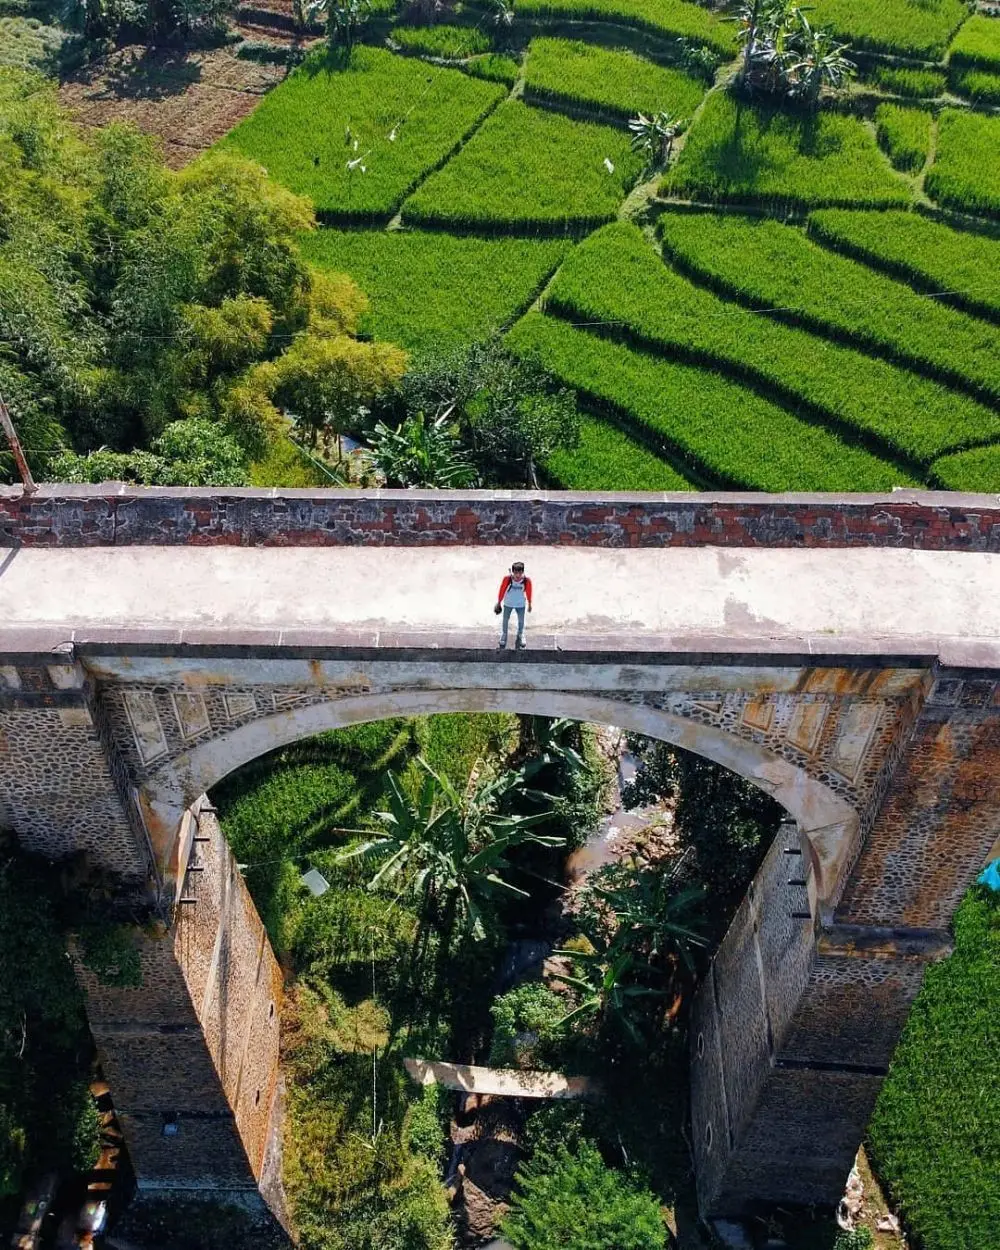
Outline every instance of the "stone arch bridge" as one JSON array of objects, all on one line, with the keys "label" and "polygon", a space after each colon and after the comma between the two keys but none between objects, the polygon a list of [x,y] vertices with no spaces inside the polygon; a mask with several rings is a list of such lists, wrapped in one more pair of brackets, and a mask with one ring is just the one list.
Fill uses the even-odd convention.
[{"label": "stone arch bridge", "polygon": [[[926,965],[950,950],[949,918],[1000,835],[1000,507],[996,498],[905,492],[880,497],[379,492],[202,491],[48,486],[32,497],[0,488],[0,820],[27,848],[56,860],[81,851],[118,881],[122,900],[153,900],[162,923],[142,936],[143,986],[110,989],[81,968],[91,1021],[143,1191],[210,1193],[257,1203],[272,1183],[281,974],[205,795],[223,776],[264,752],[323,729],[400,714],[503,709],[611,723],[679,744],[729,767],[772,794],[789,815],[698,992],[692,1029],[693,1125],[700,1205],[707,1215],[741,1215],[761,1203],[835,1203]],[[515,555],[525,558],[537,595],[526,652],[497,654],[491,610],[500,576]]]}]

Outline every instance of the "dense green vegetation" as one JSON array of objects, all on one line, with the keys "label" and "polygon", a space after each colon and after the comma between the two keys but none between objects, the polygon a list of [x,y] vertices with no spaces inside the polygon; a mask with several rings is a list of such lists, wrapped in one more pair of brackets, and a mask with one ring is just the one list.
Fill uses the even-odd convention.
[{"label": "dense green vegetation", "polygon": [[628,137],[618,130],[565,117],[508,100],[490,117],[457,156],[419,188],[403,205],[403,222],[415,224],[552,233],[585,229],[613,218],[619,204],[640,171],[641,159],[630,150]]},{"label": "dense green vegetation", "polygon": [[1000,398],[1000,331],[961,312],[936,303],[903,284],[820,247],[798,229],[767,220],[729,216],[693,217],[668,213],[660,219],[660,236],[668,253],[688,271],[753,308],[773,309],[784,319],[863,344],[918,369]]},{"label": "dense green vegetation", "polygon": [[947,76],[943,70],[876,63],[866,72],[866,79],[889,93],[912,98],[931,98],[940,96],[944,92],[947,82]]},{"label": "dense green vegetation", "polygon": [[1000,318],[1000,285],[993,276],[1000,271],[1000,235],[953,229],[920,214],[904,212],[872,213],[832,209],[811,213],[808,223],[809,234],[821,242],[902,279],[973,314],[993,319]]},{"label": "dense green vegetation", "polygon": [[833,112],[810,113],[784,110],[774,106],[747,103],[721,90],[710,96],[678,159],[664,179],[661,190],[664,194],[710,202],[760,203],[777,210],[848,204],[879,208],[908,203],[912,192],[888,167],[870,132],[857,117]]},{"label": "dense green vegetation", "polygon": [[718,16],[687,0],[517,0],[517,14],[527,19],[544,18],[608,21],[645,29],[662,36],[685,38],[705,45],[721,55],[730,55],[735,51],[733,32]]},{"label": "dense green vegetation", "polygon": [[619,1172],[607,1167],[597,1149],[584,1139],[574,1151],[561,1145],[548,1158],[535,1157],[518,1173],[521,1187],[502,1226],[503,1235],[518,1250],[605,1250],[612,1244],[619,1250],[663,1250],[664,1226],[656,1196]]},{"label": "dense green vegetation", "polygon": [[0,866],[0,1054],[0,1201],[19,1193],[24,1175],[54,1168],[92,1167],[97,1157],[98,1121],[88,1087],[93,1051],[84,1013],[83,997],[66,954],[66,929],[59,886],[44,863],[36,863],[4,844]]},{"label": "dense green vegetation", "polygon": [[[400,1056],[407,1053],[469,1058],[489,1032],[490,974],[502,944],[507,907],[527,899],[533,881],[552,873],[551,849],[585,833],[595,822],[595,781],[582,760],[591,756],[576,727],[508,716],[457,716],[366,724],[305,740],[260,759],[226,780],[215,794],[225,831],[237,855],[247,863],[246,878],[285,967],[295,976],[282,1044],[289,1089],[284,1175],[298,1234],[307,1250],[443,1250],[453,1242],[440,1170],[444,1145],[441,1099],[435,1091],[417,1092],[404,1077]],[[332,888],[315,898],[301,886],[300,874],[309,863],[320,868]],[[514,761],[534,787],[524,794]]]},{"label": "dense green vegetation", "polygon": [[401,25],[394,27],[390,34],[390,39],[405,51],[446,59],[462,59],[492,51],[492,41],[489,34],[477,27],[461,26],[443,23],[427,27]]},{"label": "dense green vegetation", "polygon": [[892,365],[792,327],[762,318],[695,285],[660,261],[637,228],[619,222],[590,236],[562,266],[546,295],[546,309],[570,320],[610,327],[653,349],[714,367],[781,392],[788,404],[798,404],[804,412],[871,437],[890,453],[924,464],[947,451],[994,437],[1000,439],[1000,415],[934,382],[904,373]]},{"label": "dense green vegetation", "polygon": [[664,360],[624,347],[552,318],[531,313],[515,326],[509,339],[516,352],[540,358],[558,378],[598,401],[607,404],[683,466],[689,465],[695,474],[737,487],[781,491],[794,481],[803,489],[833,490],[864,487],[876,491],[915,481],[911,476],[859,447],[847,444],[830,431],[802,423],[784,409],[737,384],[685,364]]},{"label": "dense green vegetation", "polygon": [[648,490],[681,491],[692,489],[692,483],[673,466],[620,429],[606,421],[586,417],[581,421],[579,445],[572,451],[559,451],[551,455],[545,463],[546,474],[559,486],[572,490]]},{"label": "dense green vegetation", "polygon": [[974,14],[966,20],[952,42],[947,55],[950,68],[960,67],[979,68],[1000,72],[1000,26],[995,19],[985,14]]},{"label": "dense green vegetation", "polygon": [[[320,51],[313,55],[224,140],[224,145],[260,162],[273,177],[298,193],[309,196],[321,216],[338,220],[389,218],[425,174],[443,161],[504,94],[499,87],[415,59],[399,58],[377,48],[357,47],[349,58]],[[323,127],[303,125],[303,117],[323,116]]]},{"label": "dense green vegetation", "polygon": [[593,108],[610,117],[628,120],[639,112],[653,113],[662,108],[678,119],[689,119],[705,93],[705,82],[680,69],[657,65],[629,51],[606,49],[591,43],[552,38],[535,38],[529,46],[525,75],[526,96],[566,104]]},{"label": "dense green vegetation", "polygon": [[950,90],[959,95],[966,96],[975,104],[985,106],[993,106],[1000,105],[1000,73],[975,69],[966,69],[956,68],[951,71],[948,81]]},{"label": "dense green vegetation", "polygon": [[349,272],[374,302],[367,324],[378,338],[393,341],[415,351],[433,351],[484,338],[506,327],[526,308],[567,251],[568,244],[562,240],[490,239],[415,231],[374,232],[322,230],[302,236],[302,254],[309,261],[332,272]]},{"label": "dense green vegetation", "polygon": [[[294,405],[307,424],[316,417],[340,419],[401,377],[407,358],[388,344],[361,343],[354,337],[368,300],[348,279],[313,273],[298,256],[296,238],[314,225],[311,205],[266,178],[261,169],[228,153],[215,153],[176,175],[165,169],[151,142],[126,128],[110,127],[88,142],[65,125],[51,89],[29,75],[10,70],[0,74],[0,142],[6,155],[3,235],[0,239],[0,384],[36,473],[84,481],[115,475],[160,484],[245,484],[251,462],[265,457],[287,428],[276,405]],[[65,453],[105,447],[93,459]],[[10,453],[2,453],[0,464],[10,472]]]},{"label": "dense green vegetation", "polygon": [[1000,144],[1000,117],[957,110],[944,110],[939,118],[937,142],[934,162],[925,179],[926,192],[941,204],[967,212],[1000,216],[1000,165],[995,158]]},{"label": "dense green vegetation", "polygon": [[945,457],[935,463],[934,472],[937,483],[944,489],[967,491],[993,492],[1000,478],[1000,448],[994,445],[975,449]]},{"label": "dense green vegetation", "polygon": [[929,968],[896,1052],[869,1129],[871,1155],[926,1250],[963,1250],[990,1244],[1000,1223],[1000,1192],[994,1182],[1000,1150],[1000,1123],[994,1094],[1000,1079],[1000,1040],[996,1031],[1000,1013],[1000,900],[983,889],[973,889],[954,918],[955,952],[947,961]]},{"label": "dense green vegetation", "polygon": [[969,9],[959,0],[817,0],[810,13],[810,19],[817,27],[826,27],[856,47],[931,60],[940,58],[957,28],[968,17]]},{"label": "dense green vegetation", "polygon": [[901,171],[915,173],[924,167],[930,153],[932,117],[930,113],[918,108],[907,108],[892,104],[882,104],[877,107],[875,115],[876,130],[879,143],[889,156],[893,166]]}]

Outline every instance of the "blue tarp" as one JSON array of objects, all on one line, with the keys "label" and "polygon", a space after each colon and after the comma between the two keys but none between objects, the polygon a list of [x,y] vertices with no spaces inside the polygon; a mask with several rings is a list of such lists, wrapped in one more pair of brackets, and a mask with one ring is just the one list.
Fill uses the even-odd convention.
[{"label": "blue tarp", "polygon": [[990,862],[977,879],[978,883],[985,885],[1000,894],[1000,858]]}]

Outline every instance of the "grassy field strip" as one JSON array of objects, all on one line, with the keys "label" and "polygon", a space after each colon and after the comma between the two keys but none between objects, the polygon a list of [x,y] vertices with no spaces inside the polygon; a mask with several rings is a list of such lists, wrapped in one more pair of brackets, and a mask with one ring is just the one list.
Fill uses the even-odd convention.
[{"label": "grassy field strip", "polygon": [[574,19],[582,21],[608,21],[647,30],[656,35],[672,38],[685,38],[704,45],[726,58],[736,55],[736,40],[733,28],[708,10],[686,0],[517,0],[516,11],[519,19]]},{"label": "grassy field strip", "polygon": [[[473,78],[455,69],[443,68],[360,45],[345,68],[322,52],[314,54],[261,101],[256,110],[222,141],[262,164],[276,180],[313,200],[320,218],[330,221],[369,221],[390,218],[410,192],[429,172],[444,162],[507,93],[502,86]],[[303,126],[303,117],[315,119],[319,124]]]},{"label": "grassy field strip", "polygon": [[1000,116],[985,115],[961,110],[944,110],[938,119],[938,133],[935,159],[925,178],[925,189],[928,195],[939,203],[968,213],[1000,216]]},{"label": "grassy field strip", "polygon": [[809,20],[815,28],[826,28],[856,48],[936,61],[941,59],[951,39],[970,12],[962,0],[814,0],[809,11]]},{"label": "grassy field strip", "polygon": [[405,223],[462,229],[553,234],[589,229],[614,218],[622,201],[641,171],[642,159],[632,151],[628,135],[619,129],[572,119],[510,99],[492,114],[456,157],[426,181],[403,205],[402,214]]},{"label": "grassy field strip", "polygon": [[932,118],[930,113],[922,109],[905,107],[890,103],[878,105],[875,112],[876,133],[880,145],[886,152],[895,168],[903,172],[916,173],[923,169],[930,155]]},{"label": "grassy field strip", "polygon": [[708,88],[705,83],[680,69],[661,66],[628,51],[606,49],[590,43],[553,38],[536,38],[530,42],[525,67],[525,99],[596,110],[602,116],[614,121],[626,122],[640,111],[650,114],[660,110],[668,111],[676,118],[688,121]]},{"label": "grassy field strip", "polygon": [[853,436],[875,441],[877,454],[907,461],[913,473],[944,453],[1000,438],[1000,415],[971,399],[878,359],[750,312],[697,286],[664,264],[636,226],[616,222],[583,241],[559,270],[545,295],[545,309],[571,321],[615,323],[611,329],[631,337],[638,346],[717,369],[766,391],[780,403]]},{"label": "grassy field strip", "polygon": [[514,326],[507,339],[514,351],[537,358],[561,380],[599,403],[606,403],[661,442],[668,455],[721,485],[775,491],[792,489],[811,490],[886,489],[894,485],[915,485],[918,479],[861,448],[849,445],[830,431],[801,422],[790,413],[741,386],[707,370],[644,354],[533,311]]},{"label": "grassy field strip", "polygon": [[969,69],[953,68],[949,75],[949,88],[954,93],[968,98],[973,104],[990,107],[1000,106],[1000,73],[973,68]]},{"label": "grassy field strip", "polygon": [[993,493],[1000,487],[1000,446],[993,445],[978,448],[943,457],[934,462],[931,472],[935,482],[944,489]]},{"label": "grassy field strip", "polygon": [[925,292],[941,295],[941,302],[952,304],[971,314],[1000,322],[1000,232],[991,236],[953,228],[914,212],[873,212],[827,209],[811,213],[806,226],[810,236],[823,244],[907,282]]},{"label": "grassy field strip", "polygon": [[909,98],[937,98],[943,94],[947,85],[947,76],[942,69],[890,65],[877,63],[865,69],[862,80],[878,86],[887,92]]},{"label": "grassy field strip", "polygon": [[480,339],[509,325],[528,308],[571,246],[569,241],[509,238],[489,239],[414,231],[338,231],[327,229],[301,235],[301,248],[306,259],[324,268],[350,274],[372,299],[371,329],[377,338],[394,341],[411,350],[437,350]]},{"label": "grassy field strip", "polygon": [[869,1130],[869,1150],[881,1178],[890,1180],[891,1196],[920,1240],[909,1243],[930,1250],[983,1250],[996,1246],[1000,1224],[1000,1186],[996,1185],[1000,1143],[1000,1119],[996,1093],[1000,1085],[1000,899],[981,888],[967,894],[954,919],[955,951],[947,960],[929,966],[878,1098]]},{"label": "grassy field strip", "polygon": [[879,354],[994,403],[1000,398],[1000,329],[940,303],[853,260],[831,252],[809,239],[802,229],[765,219],[732,215],[664,213],[656,227],[668,255],[685,272],[756,311],[838,338],[849,346]]},{"label": "grassy field strip", "polygon": [[461,59],[493,51],[493,41],[489,34],[476,26],[463,26],[443,23],[429,26],[396,25],[390,32],[389,38],[405,52],[447,59]]},{"label": "grassy field strip", "polygon": [[893,172],[868,126],[855,117],[827,111],[815,113],[787,112],[773,106],[752,106],[736,100],[728,91],[718,90],[709,96],[677,159],[662,181],[661,194],[707,202],[759,203],[784,212],[830,205],[855,205],[869,207],[899,207],[912,201],[913,188]]},{"label": "grassy field strip", "polygon": [[564,451],[554,454],[545,464],[546,475],[557,487],[572,490],[644,491],[648,490],[681,491],[699,488],[663,459],[608,421],[586,416],[582,418],[579,446],[572,452]]},{"label": "grassy field strip", "polygon": [[972,16],[963,24],[952,42],[948,52],[948,63],[951,68],[961,67],[991,70],[995,73],[1000,73],[1000,22],[994,17],[980,13]]}]

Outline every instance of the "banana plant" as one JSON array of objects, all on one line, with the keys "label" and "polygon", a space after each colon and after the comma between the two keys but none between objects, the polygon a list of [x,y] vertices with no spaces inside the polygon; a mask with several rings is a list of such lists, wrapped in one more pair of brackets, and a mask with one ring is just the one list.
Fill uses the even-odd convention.
[{"label": "banana plant", "polygon": [[529,816],[509,815],[500,810],[504,798],[522,782],[518,774],[481,775],[460,792],[449,779],[437,773],[421,756],[416,763],[425,773],[417,798],[409,797],[394,774],[388,776],[388,809],[377,814],[383,828],[374,838],[344,854],[341,859],[361,856],[378,864],[368,886],[372,889],[394,887],[399,898],[406,895],[420,900],[423,923],[437,922],[448,939],[456,929],[480,941],[487,936],[483,905],[498,893],[527,894],[505,876],[510,868],[506,855],[513,847],[529,841],[546,846],[562,846],[564,839],[535,833],[533,828],[549,818],[548,810]]}]

